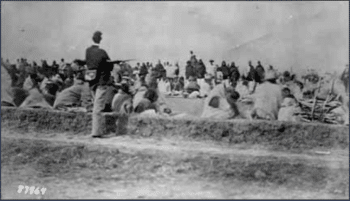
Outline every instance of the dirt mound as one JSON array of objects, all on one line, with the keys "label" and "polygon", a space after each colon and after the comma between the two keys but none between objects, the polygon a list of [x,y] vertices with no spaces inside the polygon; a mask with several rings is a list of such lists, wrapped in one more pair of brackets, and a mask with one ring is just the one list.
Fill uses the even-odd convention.
[{"label": "dirt mound", "polygon": [[[127,134],[132,135],[150,138],[156,138],[189,139],[199,141],[216,141],[227,142],[233,145],[240,144],[260,144],[284,150],[293,149],[299,150],[310,149],[317,147],[330,148],[338,148],[347,149],[349,143],[348,127],[344,126],[309,123],[270,121],[249,121],[243,120],[221,121],[213,121],[194,119],[149,118],[119,116],[119,115],[110,113],[105,115],[105,120],[104,120],[106,132],[114,132],[120,128],[122,131],[127,125]],[[29,131],[52,132],[73,132],[79,135],[86,135],[90,133],[91,129],[91,114],[83,113],[70,113],[46,110],[6,108],[2,107],[2,127]],[[119,121],[118,125],[114,122]]]}]

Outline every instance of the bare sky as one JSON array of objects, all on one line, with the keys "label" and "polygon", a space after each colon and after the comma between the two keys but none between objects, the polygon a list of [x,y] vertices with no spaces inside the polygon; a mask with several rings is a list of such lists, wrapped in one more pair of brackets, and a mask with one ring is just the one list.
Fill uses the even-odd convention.
[{"label": "bare sky", "polygon": [[91,39],[93,31],[98,30],[103,32],[102,48],[106,49],[112,59],[135,59],[154,62],[160,59],[172,62],[179,61],[182,66],[189,57],[189,51],[192,50],[207,63],[209,59],[214,59],[218,64],[224,59],[229,62],[234,61],[243,68],[247,65],[248,60],[255,62],[259,59],[266,67],[270,64],[281,69],[295,69],[309,67],[320,68],[343,69],[349,60],[349,2],[300,2],[186,2],[64,2],[60,1],[46,2],[32,2],[28,1],[14,2],[1,2],[1,54],[3,58],[9,58],[13,63],[16,58],[23,57],[33,60],[47,59],[50,63],[53,59],[65,58],[69,62],[76,58],[84,59],[85,49],[92,43]]}]

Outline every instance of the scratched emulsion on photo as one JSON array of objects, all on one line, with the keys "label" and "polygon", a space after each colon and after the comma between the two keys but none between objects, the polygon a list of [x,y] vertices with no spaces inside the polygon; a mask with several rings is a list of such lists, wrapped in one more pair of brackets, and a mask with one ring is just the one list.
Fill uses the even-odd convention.
[{"label": "scratched emulsion on photo", "polygon": [[255,1],[209,2],[170,2],[124,1],[118,2],[6,1],[1,3],[1,197],[5,199],[348,199],[349,192],[349,1],[314,2],[259,2]]}]

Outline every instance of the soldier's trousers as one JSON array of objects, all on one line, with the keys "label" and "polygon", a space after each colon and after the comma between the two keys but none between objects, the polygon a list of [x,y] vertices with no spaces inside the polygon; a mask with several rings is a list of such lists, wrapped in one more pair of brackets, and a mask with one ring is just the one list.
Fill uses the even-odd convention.
[{"label": "soldier's trousers", "polygon": [[102,113],[105,107],[108,95],[108,90],[109,86],[105,85],[106,86],[99,86],[97,87],[94,99],[92,115],[92,135],[95,136],[100,136],[104,134],[101,122],[102,118]]}]

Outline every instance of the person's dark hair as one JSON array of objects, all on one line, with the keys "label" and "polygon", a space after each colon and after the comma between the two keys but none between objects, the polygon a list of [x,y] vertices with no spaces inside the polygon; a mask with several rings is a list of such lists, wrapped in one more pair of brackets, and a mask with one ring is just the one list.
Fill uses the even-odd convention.
[{"label": "person's dark hair", "polygon": [[38,72],[36,73],[39,73],[43,75],[47,74],[44,72],[46,72],[42,67],[38,67],[36,71]]},{"label": "person's dark hair", "polygon": [[287,94],[285,98],[290,98],[295,99],[295,96],[291,94],[288,94],[288,96]]},{"label": "person's dark hair", "polygon": [[296,75],[294,74],[291,75],[291,80],[295,80],[296,79]]},{"label": "person's dark hair", "polygon": [[220,99],[218,96],[215,96],[210,99],[212,100],[210,100],[208,105],[211,107],[216,108],[218,108],[219,107]]},{"label": "person's dark hair", "polygon": [[151,88],[150,88],[145,92],[144,97],[145,98],[151,101],[152,103],[157,101],[158,99],[158,95],[156,91],[157,90],[155,90]]},{"label": "person's dark hair", "polygon": [[299,86],[300,90],[303,90],[304,86],[303,83],[299,81],[295,81],[295,83]]},{"label": "person's dark hair", "polygon": [[282,89],[282,92],[287,94],[291,94],[291,90],[288,88],[286,87]]},{"label": "person's dark hair", "polygon": [[80,80],[85,81],[85,76],[83,71],[75,71],[74,74],[76,79]]},{"label": "person's dark hair", "polygon": [[232,91],[230,94],[230,98],[232,98],[234,100],[238,100],[240,98],[240,94],[236,91]]},{"label": "person's dark hair", "polygon": [[93,35],[92,40],[96,43],[100,43],[100,42],[102,38],[101,39],[102,33],[100,31],[96,31]]},{"label": "person's dark hair", "polygon": [[59,85],[56,83],[49,83],[51,84],[47,84],[46,87],[45,87],[48,93],[49,94],[54,96],[59,89]]},{"label": "person's dark hair", "polygon": [[120,90],[121,90],[125,93],[130,94],[130,88],[128,84],[124,83],[123,82],[120,86]]},{"label": "person's dark hair", "polygon": [[36,80],[38,80],[38,75],[35,73],[30,73],[29,75],[31,79]]},{"label": "person's dark hair", "polygon": [[289,71],[285,71],[283,74],[284,77],[290,77],[290,75]]},{"label": "person's dark hair", "polygon": [[276,84],[277,82],[276,83],[277,79],[267,79],[266,81],[271,83]]},{"label": "person's dark hair", "polygon": [[75,63],[80,66],[84,66],[86,63],[86,61],[78,59],[76,59],[72,62]]},{"label": "person's dark hair", "polygon": [[249,82],[247,80],[243,80],[242,83],[244,86],[248,86]]}]

